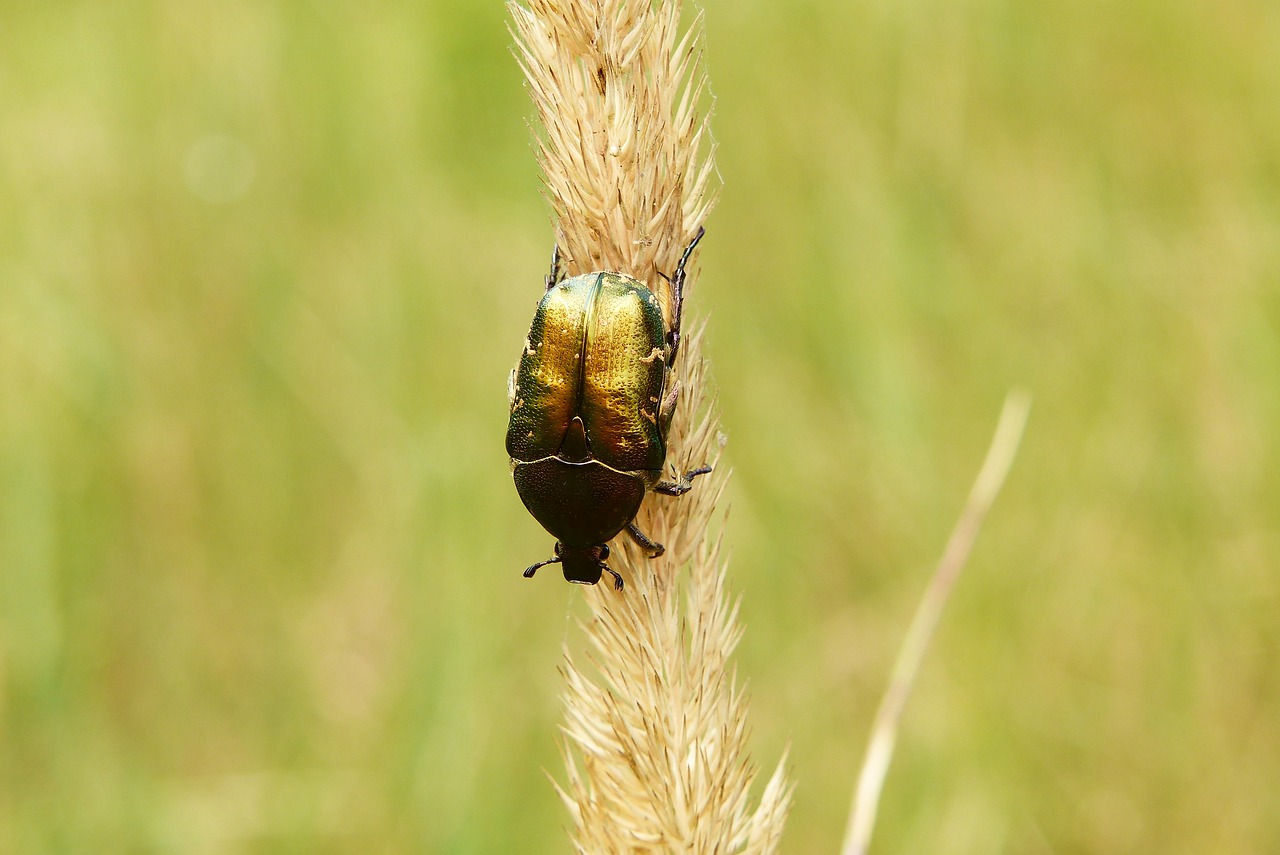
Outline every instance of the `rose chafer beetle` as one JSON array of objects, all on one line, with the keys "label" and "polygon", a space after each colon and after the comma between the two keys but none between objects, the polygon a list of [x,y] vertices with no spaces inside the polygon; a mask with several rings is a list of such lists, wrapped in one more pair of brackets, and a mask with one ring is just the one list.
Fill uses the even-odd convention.
[{"label": "rose chafer beetle", "polygon": [[655,558],[666,549],[639,531],[633,521],[648,490],[678,497],[691,489],[691,478],[712,471],[708,465],[692,470],[677,481],[661,481],[667,438],[680,389],[672,367],[678,351],[686,264],[705,231],[701,228],[682,254],[672,278],[672,322],[668,329],[658,298],[640,281],[618,272],[593,272],[562,280],[558,247],[519,362],[509,381],[510,415],[506,444],[517,490],[528,511],[557,539],[554,557],[528,567],[523,575],[530,579],[540,566],[559,563],[568,582],[596,585],[604,571],[613,575],[615,589],[623,589],[623,578],[605,563],[610,551],[606,543],[624,530]]}]

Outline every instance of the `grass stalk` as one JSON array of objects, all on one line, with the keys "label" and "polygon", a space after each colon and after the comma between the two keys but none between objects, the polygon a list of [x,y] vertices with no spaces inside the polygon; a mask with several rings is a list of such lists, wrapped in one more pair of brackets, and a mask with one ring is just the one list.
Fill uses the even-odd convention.
[{"label": "grass stalk", "polygon": [[[769,853],[776,851],[792,795],[780,762],[755,805],[749,792],[758,773],[747,754],[746,702],[729,659],[741,635],[736,606],[727,591],[719,529],[727,473],[718,467],[681,498],[649,495],[636,522],[667,549],[663,557],[650,559],[624,537],[615,542],[609,563],[627,579],[621,595],[605,584],[584,592],[590,609],[587,664],[567,656],[564,674],[566,783],[557,787],[570,814],[577,852]],[[601,269],[623,272],[648,284],[670,313],[669,275],[714,203],[714,149],[704,111],[706,82],[701,63],[701,17],[682,32],[680,2],[640,0],[528,0],[527,5],[509,4],[518,56],[540,121],[537,148],[567,276]],[[679,361],[680,402],[668,442],[669,475],[718,461],[721,439],[701,347],[704,326],[690,323],[687,314]],[[697,273],[695,263],[686,284],[686,295]]]},{"label": "grass stalk", "polygon": [[1030,400],[1025,393],[1014,391],[1006,399],[990,447],[961,514],[953,529],[930,583],[922,597],[895,661],[889,684],[878,708],[856,787],[841,855],[866,855],[874,826],[880,796],[891,759],[903,710],[953,587],[965,565],[983,521],[1000,490],[1017,451],[1029,412]]}]

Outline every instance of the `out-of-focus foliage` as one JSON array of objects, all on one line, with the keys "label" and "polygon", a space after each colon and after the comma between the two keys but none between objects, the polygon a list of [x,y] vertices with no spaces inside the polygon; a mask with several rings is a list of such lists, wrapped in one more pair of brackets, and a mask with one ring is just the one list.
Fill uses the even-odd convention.
[{"label": "out-of-focus foliage", "polygon": [[[505,384],[537,297],[553,239],[524,120],[530,113],[497,2],[22,2],[0,9],[0,851],[18,853],[565,852],[565,816],[542,771],[556,769],[557,667],[581,593],[550,575],[527,583],[518,574],[552,545],[518,504],[504,460]],[[1280,330],[1280,12],[1269,2],[706,2],[723,198],[710,223],[691,311],[712,314],[709,341],[735,473],[728,535],[748,634],[740,650],[762,757],[791,741],[799,792],[785,847],[799,853],[835,851],[865,733],[895,648],[979,461],[1006,387],[1025,384],[1037,400],[1022,453],[982,536],[908,712],[875,843],[878,852],[1277,852],[1280,836]]]}]

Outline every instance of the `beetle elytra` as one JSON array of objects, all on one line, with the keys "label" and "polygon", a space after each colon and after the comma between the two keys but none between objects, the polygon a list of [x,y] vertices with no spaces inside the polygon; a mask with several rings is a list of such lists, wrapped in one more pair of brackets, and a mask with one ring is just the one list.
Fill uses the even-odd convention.
[{"label": "beetle elytra", "polygon": [[680,389],[672,367],[678,353],[686,264],[705,231],[701,228],[683,252],[672,278],[672,321],[668,329],[659,300],[643,283],[622,273],[599,271],[561,279],[558,246],[517,367],[509,382],[510,415],[506,443],[517,491],[529,512],[557,539],[554,557],[525,569],[526,579],[544,565],[559,563],[568,582],[595,585],[606,571],[613,576],[615,589],[623,589],[622,577],[605,563],[609,553],[607,542],[624,530],[655,558],[665,549],[639,531],[633,520],[647,491],[679,496],[691,489],[691,478],[711,471],[707,465],[694,469],[675,482],[661,480],[668,436]]}]

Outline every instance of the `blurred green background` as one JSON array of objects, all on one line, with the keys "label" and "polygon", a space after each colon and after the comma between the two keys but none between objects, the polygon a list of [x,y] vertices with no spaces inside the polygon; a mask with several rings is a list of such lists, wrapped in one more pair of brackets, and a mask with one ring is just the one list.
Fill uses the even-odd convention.
[{"label": "blurred green background", "polygon": [[[0,851],[7,853],[565,853],[567,816],[554,794],[560,650],[575,643],[581,593],[550,574],[529,584],[518,572],[552,545],[516,499],[503,450],[506,381],[538,295],[553,236],[525,126],[530,113],[498,2],[11,1],[0,3]],[[1027,439],[944,622],[907,715],[874,846],[879,853],[1275,853],[1280,844],[1280,6],[1260,0],[705,2],[723,197],[709,224],[692,311],[712,315],[709,342],[735,474],[728,534],[747,633],[737,660],[750,685],[755,758],[767,767],[790,742],[797,797],[785,851],[836,852],[862,745],[895,650],[983,454],[1005,389],[1023,384],[1036,398]]]}]

